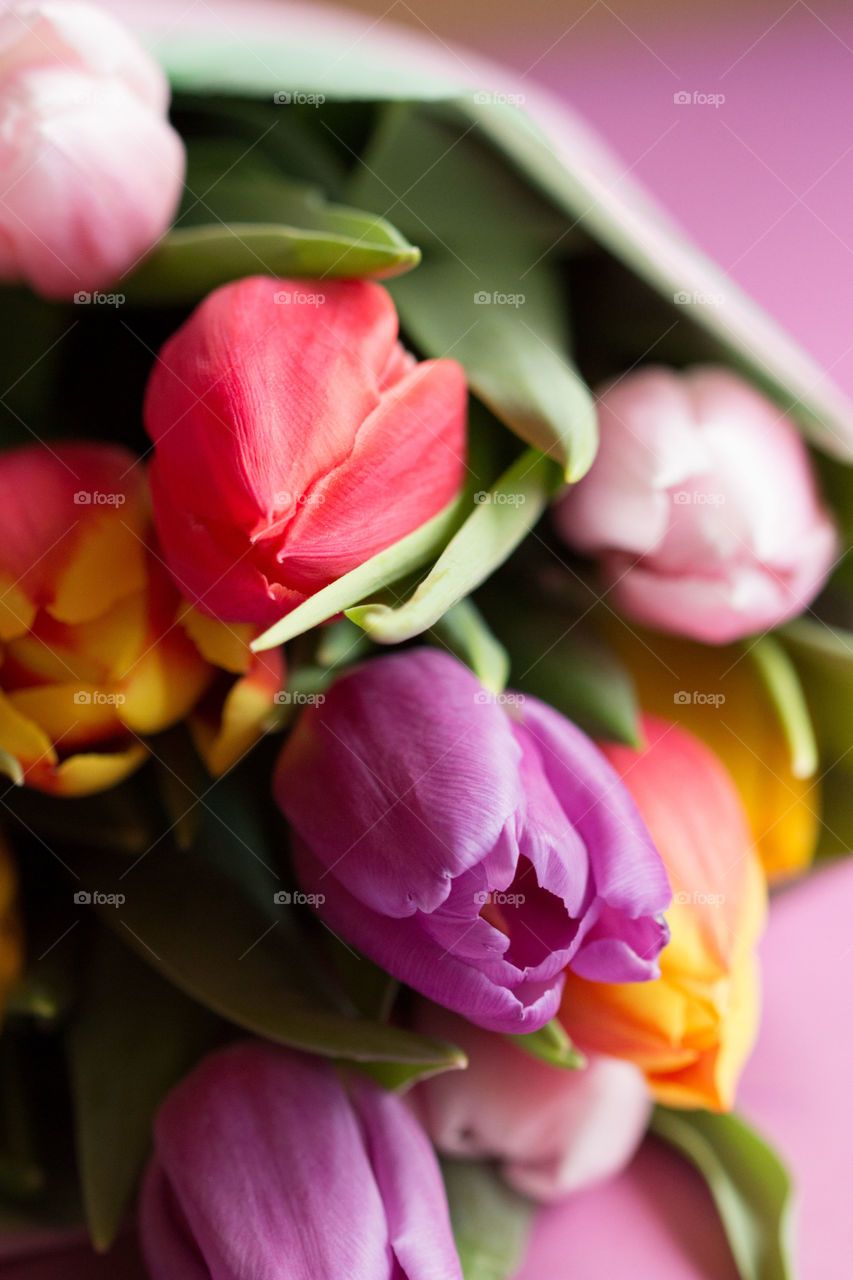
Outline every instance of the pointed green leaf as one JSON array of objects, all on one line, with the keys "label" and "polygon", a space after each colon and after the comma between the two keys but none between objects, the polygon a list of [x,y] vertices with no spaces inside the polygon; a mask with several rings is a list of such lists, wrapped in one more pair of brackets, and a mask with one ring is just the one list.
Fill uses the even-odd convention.
[{"label": "pointed green leaf", "polygon": [[818,764],[818,749],[805,696],[795,665],[782,645],[772,635],[765,635],[756,641],[746,642],[746,651],[757,669],[776,712],[790,753],[792,774],[797,778],[809,778],[816,772]]},{"label": "pointed green leaf", "polygon": [[313,595],[256,639],[250,647],[257,652],[268,650],[288,641],[344,611],[368,595],[383,588],[422,566],[438,553],[461,522],[465,506],[464,497],[454,500],[433,518],[399,541]]},{"label": "pointed green leaf", "polygon": [[743,1119],[731,1114],[716,1114],[700,1111],[679,1111],[658,1107],[653,1116],[650,1131],[680,1152],[696,1167],[708,1185],[721,1218],[741,1280],[794,1280],[795,1273],[790,1244],[791,1183],[785,1167],[772,1149]]},{"label": "pointed green leaf", "polygon": [[152,1121],[162,1098],[211,1043],[217,1021],[133,955],[127,946],[104,930],[99,930],[87,970],[87,984],[67,1039],[82,1194],[93,1248],[102,1252],[110,1247],[125,1215],[150,1148]]},{"label": "pointed green leaf", "polygon": [[570,1070],[584,1069],[588,1063],[585,1055],[574,1045],[560,1022],[556,1018],[552,1020],[536,1032],[522,1035],[509,1034],[507,1038],[528,1054],[553,1066]]},{"label": "pointed green leaf", "polygon": [[475,495],[476,508],[448,544],[431,571],[409,599],[395,609],[380,603],[365,604],[346,610],[346,614],[379,643],[388,644],[402,642],[432,627],[452,607],[483,582],[507,557],[533,527],[562,483],[560,471],[556,464],[537,450],[528,450],[511,466],[491,489]]},{"label": "pointed green leaf", "polygon": [[[390,227],[381,220],[349,210],[346,219],[342,214],[336,227],[327,229],[244,222],[226,225],[216,224],[172,230],[134,273],[120,284],[127,301],[161,306],[195,302],[223,283],[252,275],[317,278],[385,277],[417,265],[419,250],[391,233]],[[319,286],[313,290],[306,284],[306,294],[323,292]]]},{"label": "pointed green leaf", "polygon": [[506,1280],[515,1275],[523,1259],[536,1207],[505,1185],[490,1165],[480,1162],[444,1160],[442,1168],[448,1199],[452,1226],[465,1280]]}]

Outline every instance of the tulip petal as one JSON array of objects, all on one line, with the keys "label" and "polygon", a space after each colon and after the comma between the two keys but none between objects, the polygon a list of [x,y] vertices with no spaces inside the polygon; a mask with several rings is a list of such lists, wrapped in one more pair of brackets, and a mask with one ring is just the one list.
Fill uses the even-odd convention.
[{"label": "tulip petal", "polygon": [[[337,878],[326,874],[324,867],[309,851],[301,839],[294,840],[292,855],[299,879],[307,891],[325,895],[321,914],[326,925],[392,974],[440,1004],[463,1014],[478,1025],[495,1031],[515,1033],[537,1030],[549,1021],[559,1007],[563,981],[561,973],[548,982],[524,983],[518,970],[506,965],[498,980],[492,979],[481,965],[471,966],[428,934],[429,920],[395,919],[371,910],[347,891]],[[511,988],[506,983],[513,980],[518,984]]]},{"label": "tulip petal", "polygon": [[[368,908],[394,918],[435,909],[449,894],[452,877],[479,863],[497,842],[503,827],[522,802],[517,763],[520,753],[503,708],[485,693],[472,673],[447,654],[425,648],[385,657],[349,672],[328,691],[324,705],[308,708],[286,744],[276,772],[275,792],[288,819],[335,878]],[[329,804],[330,785],[338,798]],[[322,890],[332,877],[323,877]]]},{"label": "tulip petal", "polygon": [[[164,1102],[155,1127],[156,1152],[187,1228],[211,1276],[229,1280],[280,1280],[284,1263],[291,1280],[378,1280],[391,1280],[385,1212],[358,1124],[332,1065],[259,1042],[237,1045],[205,1060]],[[159,1255],[143,1221],[146,1252],[155,1273]],[[335,1206],[336,1230],[328,1230],[330,1204]]]},{"label": "tulip petal", "polygon": [[390,1244],[400,1271],[400,1280],[461,1280],[462,1273],[451,1230],[446,1195],[432,1147],[423,1131],[397,1097],[383,1092],[354,1075],[348,1085],[349,1096],[360,1117],[375,1179],[384,1204]]}]

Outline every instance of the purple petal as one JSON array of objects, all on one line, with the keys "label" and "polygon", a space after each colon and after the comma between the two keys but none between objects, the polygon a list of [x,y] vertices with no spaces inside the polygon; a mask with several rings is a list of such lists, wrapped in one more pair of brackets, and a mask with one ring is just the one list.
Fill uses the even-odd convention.
[{"label": "purple petal", "polygon": [[[218,1280],[280,1280],[285,1262],[288,1280],[392,1280],[393,1273],[384,1210],[355,1116],[338,1077],[330,1064],[259,1042],[234,1046],[208,1058],[169,1095],[159,1114],[155,1130],[156,1156],[167,1177],[178,1210],[211,1276]],[[173,1243],[161,1274],[158,1247],[163,1220],[155,1211],[148,1220],[155,1234],[145,1238],[155,1277],[172,1278],[168,1268],[181,1252]],[[332,1205],[336,1229],[328,1229]]]},{"label": "purple petal", "polygon": [[[523,802],[518,770],[519,751],[503,708],[488,697],[470,671],[447,654],[424,648],[378,658],[348,673],[331,688],[323,705],[310,708],[301,718],[282,753],[276,773],[275,792],[282,810],[322,863],[362,903],[385,916],[404,917],[418,910],[432,911],[448,896],[452,878],[481,861],[494,847],[506,823]],[[317,887],[323,892],[331,876]]]},{"label": "purple petal", "polygon": [[547,705],[529,697],[524,701],[524,729],[533,737],[541,755],[544,772],[567,817],[582,838],[588,852],[597,894],[611,907],[633,919],[646,915],[655,916],[666,909],[672,896],[664,865],[631,797],[616,772],[595,745],[579,729]]},{"label": "purple petal", "polygon": [[563,983],[562,973],[546,981],[527,982],[514,966],[504,964],[496,980],[481,966],[467,963],[427,934],[433,917],[396,919],[378,914],[352,896],[336,878],[324,875],[324,868],[300,838],[293,842],[293,860],[299,879],[306,891],[325,895],[318,912],[329,927],[400,980],[479,1025],[499,1032],[521,1033],[538,1029],[553,1017],[558,1009]]},{"label": "purple petal", "polygon": [[451,1230],[446,1195],[434,1151],[424,1132],[404,1103],[397,1097],[354,1075],[349,1084],[350,1098],[361,1119],[372,1168],[385,1207],[388,1235],[393,1253],[405,1280],[462,1280],[462,1271]]}]

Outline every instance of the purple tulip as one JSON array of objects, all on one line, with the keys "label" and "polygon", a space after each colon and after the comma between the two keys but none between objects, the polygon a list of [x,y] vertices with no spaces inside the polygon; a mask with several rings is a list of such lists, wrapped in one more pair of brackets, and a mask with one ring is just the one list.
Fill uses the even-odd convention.
[{"label": "purple tulip", "polygon": [[330,1063],[259,1041],[234,1045],[209,1057],[173,1090],[162,1106],[155,1127],[155,1151],[143,1188],[140,1221],[142,1245],[153,1280],[320,1280],[461,1280],[462,1274],[450,1228],[444,1189],[433,1148],[402,1100],[357,1075],[343,1081]]},{"label": "purple tulip", "polygon": [[333,686],[323,703],[306,710],[281,753],[273,787],[279,804],[294,828],[293,851],[297,874],[327,925],[399,979],[486,1029],[523,1033],[543,1026],[557,1011],[566,965],[586,978],[614,983],[649,980],[658,976],[657,958],[669,935],[662,914],[671,899],[666,871],[628,792],[596,747],[581,731],[544,703],[515,694],[489,695],[464,665],[439,650],[421,648],[375,659],[351,671]]}]

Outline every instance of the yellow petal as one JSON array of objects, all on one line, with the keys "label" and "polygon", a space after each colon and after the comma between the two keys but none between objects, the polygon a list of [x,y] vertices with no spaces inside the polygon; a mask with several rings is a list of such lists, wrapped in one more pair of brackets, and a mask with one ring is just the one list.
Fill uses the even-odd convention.
[{"label": "yellow petal", "polygon": [[144,734],[156,733],[183,719],[193,707],[210,682],[213,672],[179,627],[175,627],[150,648],[131,668],[122,685],[124,700],[119,711],[123,722],[136,732]]},{"label": "yellow petal", "polygon": [[[275,703],[275,695],[281,685],[281,675],[277,668],[255,658],[250,673],[235,681],[225,696],[218,724],[207,715],[197,714],[190,719],[190,727],[196,747],[212,776],[220,776],[238,762],[263,734]],[[262,659],[268,655],[258,655]]]},{"label": "yellow petal", "polygon": [[103,614],[120,599],[144,588],[147,576],[145,543],[147,510],[140,497],[119,508],[111,507],[100,510],[84,508],[88,515],[80,526],[73,553],[57,578],[53,598],[44,608],[58,621],[74,624],[89,621]]},{"label": "yellow petal", "polygon": [[257,628],[251,625],[227,624],[206,616],[188,604],[182,607],[179,617],[182,625],[200,652],[209,662],[234,674],[243,674],[247,672],[253,656],[249,648],[250,641],[257,635]]},{"label": "yellow petal", "polygon": [[118,784],[135,771],[148,757],[148,750],[140,743],[135,743],[126,750],[113,753],[90,753],[73,755],[51,770],[50,777],[42,782],[41,789],[62,796],[80,796],[97,793]]}]

